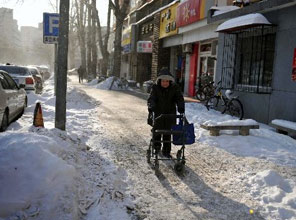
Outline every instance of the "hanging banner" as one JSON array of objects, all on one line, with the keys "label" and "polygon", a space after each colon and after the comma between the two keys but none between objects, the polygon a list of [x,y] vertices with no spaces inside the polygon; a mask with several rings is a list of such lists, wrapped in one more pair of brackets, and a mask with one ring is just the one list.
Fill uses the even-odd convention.
[{"label": "hanging banner", "polygon": [[293,62],[292,67],[292,80],[295,81],[296,81],[296,47],[294,50]]},{"label": "hanging banner", "polygon": [[123,50],[122,52],[124,53],[128,53],[131,52],[131,27],[126,28],[124,31],[123,29],[122,36],[122,43],[121,43]]}]

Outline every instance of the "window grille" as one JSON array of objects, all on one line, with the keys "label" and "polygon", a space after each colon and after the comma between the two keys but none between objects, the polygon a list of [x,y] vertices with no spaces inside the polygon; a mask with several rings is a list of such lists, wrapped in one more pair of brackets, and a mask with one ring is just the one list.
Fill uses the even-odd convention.
[{"label": "window grille", "polygon": [[270,93],[272,88],[272,83],[273,67],[275,47],[275,36],[276,28],[273,26],[263,26],[250,28],[230,33],[231,34],[225,34],[223,56],[221,81],[223,88],[233,88],[239,91],[262,93]]}]

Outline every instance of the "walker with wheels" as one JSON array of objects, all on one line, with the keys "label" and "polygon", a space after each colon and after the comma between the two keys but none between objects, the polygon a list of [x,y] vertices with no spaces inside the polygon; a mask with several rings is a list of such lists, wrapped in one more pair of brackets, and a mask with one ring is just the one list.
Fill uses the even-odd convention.
[{"label": "walker with wheels", "polygon": [[[156,175],[159,171],[159,161],[163,160],[167,160],[174,161],[175,165],[174,166],[174,170],[179,173],[183,172],[186,161],[185,160],[185,153],[186,133],[185,126],[183,126],[181,130],[174,130],[173,128],[169,130],[164,130],[156,129],[155,130],[154,125],[156,121],[165,118],[171,117],[175,118],[179,120],[179,124],[181,124],[185,125],[186,119],[184,114],[177,115],[175,114],[163,114],[157,117],[153,117],[153,125],[151,131],[152,138],[151,139],[148,150],[147,151],[147,162],[149,163],[153,163]],[[155,143],[174,143],[171,136],[171,140],[167,141],[163,141],[161,137],[160,141],[154,140],[155,134],[160,135],[168,135],[180,137],[181,141],[182,142],[178,144],[182,147],[177,151],[176,157],[169,158],[165,158],[161,157],[160,153],[160,149],[157,147],[155,147]]]}]

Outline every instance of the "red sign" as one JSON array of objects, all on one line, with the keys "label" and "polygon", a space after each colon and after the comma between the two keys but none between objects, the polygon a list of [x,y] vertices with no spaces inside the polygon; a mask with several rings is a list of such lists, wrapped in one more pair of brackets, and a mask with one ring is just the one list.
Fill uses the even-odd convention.
[{"label": "red sign", "polygon": [[295,81],[296,81],[296,47],[294,50],[293,62],[292,67],[292,80]]},{"label": "red sign", "polygon": [[179,5],[177,9],[177,17],[176,19],[177,27],[182,27],[197,21],[200,20],[200,11],[201,1],[203,0],[187,0]]}]

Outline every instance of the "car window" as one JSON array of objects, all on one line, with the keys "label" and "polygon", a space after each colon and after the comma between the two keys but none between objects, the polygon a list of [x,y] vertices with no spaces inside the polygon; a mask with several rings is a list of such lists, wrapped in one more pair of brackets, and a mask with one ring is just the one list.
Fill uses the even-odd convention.
[{"label": "car window", "polygon": [[0,75],[0,81],[3,89],[9,89],[10,87],[6,79],[5,79],[3,74],[1,72]]},{"label": "car window", "polygon": [[1,84],[3,80],[3,82],[2,87],[5,89],[10,89],[14,90],[18,89],[18,88],[14,80],[8,75],[4,73],[1,73],[1,77],[2,75],[3,79],[2,81],[1,79]]},{"label": "car window", "polygon": [[32,75],[39,75],[37,70],[32,68],[29,69]]},{"label": "car window", "polygon": [[0,70],[6,71],[7,73],[12,74],[27,75],[31,74],[30,73],[28,69],[28,68],[17,66],[0,66]]}]

